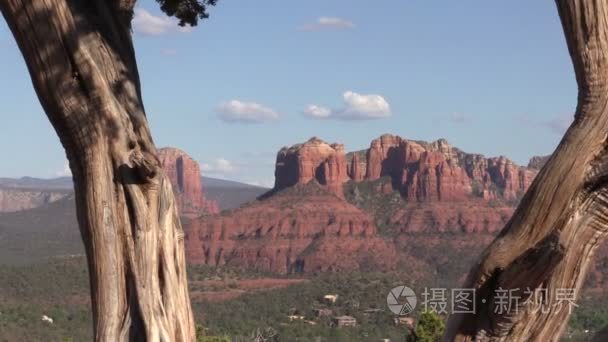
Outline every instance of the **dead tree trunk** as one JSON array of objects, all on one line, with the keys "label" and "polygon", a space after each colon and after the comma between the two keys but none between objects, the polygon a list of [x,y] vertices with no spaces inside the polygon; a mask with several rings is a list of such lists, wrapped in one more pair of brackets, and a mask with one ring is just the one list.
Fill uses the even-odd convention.
[{"label": "dead tree trunk", "polygon": [[187,286],[183,234],[170,184],[162,172],[148,126],[141,97],[139,80],[131,36],[130,25],[134,0],[0,0],[0,8],[22,52],[39,99],[63,145],[73,174],[78,220],[88,259],[95,335],[96,341],[194,341],[195,333]]},{"label": "dead tree trunk", "polygon": [[[569,310],[558,303],[559,292],[568,289],[580,290],[595,249],[602,241],[608,229],[608,0],[556,0],[557,6],[575,71],[579,92],[575,119],[550,159],[539,173],[511,219],[497,238],[483,254],[481,260],[470,273],[465,287],[477,289],[477,314],[459,314],[450,316],[445,341],[557,341],[567,325],[570,315]],[[519,296],[517,312],[497,313],[494,299],[498,289],[512,290],[514,297]],[[547,295],[542,301],[532,300],[527,288],[540,290]],[[542,304],[546,311],[539,310]]]}]

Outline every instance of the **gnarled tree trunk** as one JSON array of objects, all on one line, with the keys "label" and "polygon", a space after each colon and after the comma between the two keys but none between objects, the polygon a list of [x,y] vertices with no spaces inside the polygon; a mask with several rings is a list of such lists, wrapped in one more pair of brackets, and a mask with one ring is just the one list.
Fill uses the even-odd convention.
[{"label": "gnarled tree trunk", "polygon": [[0,8],[22,52],[39,98],[66,151],[74,181],[78,219],[88,258],[95,336],[96,341],[193,341],[195,332],[187,286],[183,234],[170,184],[162,172],[148,127],[141,97],[139,80],[131,36],[130,25],[134,0],[0,0]]},{"label": "gnarled tree trunk", "polygon": [[[556,0],[557,6],[574,66],[579,92],[575,119],[552,156],[539,173],[511,219],[497,238],[483,254],[481,260],[470,273],[465,287],[477,289],[477,314],[458,314],[450,316],[445,341],[557,341],[567,325],[571,310],[558,304],[560,288],[562,294],[568,289],[580,290],[594,252],[608,232],[608,0]],[[512,297],[520,297],[516,313],[514,308],[508,313],[493,307],[496,290],[513,290]],[[526,288],[543,290],[547,295],[544,301],[531,300]],[[539,310],[539,305],[544,305],[545,310]]]}]

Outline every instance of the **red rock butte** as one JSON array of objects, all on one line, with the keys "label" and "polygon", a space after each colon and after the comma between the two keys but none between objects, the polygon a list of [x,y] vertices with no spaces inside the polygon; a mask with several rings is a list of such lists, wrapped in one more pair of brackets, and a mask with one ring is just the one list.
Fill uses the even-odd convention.
[{"label": "red rock butte", "polygon": [[305,184],[314,180],[339,197],[343,197],[343,184],[348,181],[372,181],[385,177],[390,177],[393,189],[400,192],[408,201],[454,201],[469,200],[471,196],[489,200],[498,200],[514,201],[520,198],[531,183],[536,173],[535,169],[519,166],[505,157],[486,158],[482,155],[466,153],[452,146],[444,138],[431,143],[405,139],[398,136],[386,134],[372,141],[369,149],[346,154],[343,144],[329,144],[317,138],[313,138],[305,143],[283,148],[278,152],[275,173],[275,190],[279,190],[298,184]]},{"label": "red rock butte", "polygon": [[171,182],[181,216],[189,218],[193,218],[198,217],[204,214],[214,214],[219,213],[219,209],[218,204],[214,201],[207,199],[204,194],[200,168],[199,164],[186,153],[176,148],[169,147],[158,149],[158,155],[164,170]]},{"label": "red rock butte", "polygon": [[345,151],[343,145],[337,144],[329,144],[320,139],[314,137],[304,143],[282,148],[277,154],[275,174],[275,189],[279,190],[299,184],[306,184],[314,179],[320,184],[324,186],[331,192],[343,198],[343,183],[349,179],[347,172]]},{"label": "red rock butte", "polygon": [[[432,248],[441,243],[454,250],[473,250],[488,243],[511,216],[515,204],[532,182],[537,170],[519,166],[504,157],[486,158],[482,155],[466,153],[441,140],[430,143],[410,140],[391,135],[384,135],[372,141],[368,150],[346,153],[342,144],[330,144],[315,137],[303,143],[281,149],[276,156],[275,188],[261,199],[220,215],[208,216],[190,222],[186,228],[186,246],[189,262],[213,265],[232,265],[280,273],[346,270],[392,270],[405,260],[423,273],[430,267],[412,254],[419,248]],[[440,236],[449,232],[451,237],[447,242]],[[542,163],[542,159],[534,159],[534,165]]]},{"label": "red rock butte", "polygon": [[[333,271],[406,271],[412,279],[440,276],[460,282],[477,256],[494,238],[511,216],[518,202],[548,157],[533,157],[527,167],[517,165],[505,157],[487,158],[478,154],[465,153],[442,139],[430,143],[405,139],[394,135],[384,135],[372,141],[367,150],[346,153],[343,145],[327,143],[315,137],[304,143],[282,148],[277,154],[275,188],[260,199],[221,214],[204,216],[185,223],[187,257],[190,263],[218,266],[228,265],[278,273],[311,273]],[[608,243],[599,248],[597,260],[590,269],[589,286],[599,288],[608,284],[608,273],[603,265],[608,263]]]}]

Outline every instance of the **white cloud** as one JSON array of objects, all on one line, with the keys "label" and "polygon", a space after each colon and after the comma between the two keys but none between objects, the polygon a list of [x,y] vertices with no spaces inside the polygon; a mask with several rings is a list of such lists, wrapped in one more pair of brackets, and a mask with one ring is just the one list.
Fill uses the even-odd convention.
[{"label": "white cloud", "polygon": [[234,162],[222,157],[219,157],[212,160],[200,163],[201,172],[203,176],[245,183],[266,188],[272,188],[274,185],[274,177],[268,177],[274,171],[274,161],[257,159],[249,161],[244,161],[239,158],[239,161]]},{"label": "white cloud", "polygon": [[338,30],[355,29],[355,24],[351,21],[337,17],[320,17],[313,23],[309,23],[301,26],[299,29],[305,31],[316,31],[330,29]]},{"label": "white cloud", "polygon": [[134,11],[134,16],[132,22],[133,30],[137,33],[149,36],[155,36],[164,34],[170,32],[189,32],[193,29],[189,26],[179,26],[176,19],[163,16],[156,16],[144,9],[140,8],[136,8]]},{"label": "white cloud", "polygon": [[58,177],[67,177],[72,175],[71,170],[69,166],[69,164],[66,160],[62,169],[55,172],[55,176]]},{"label": "white cloud", "polygon": [[255,186],[266,188],[273,188],[274,186],[274,178],[271,179],[267,178],[269,179],[264,179],[248,181],[245,181],[245,183]]},{"label": "white cloud", "polygon": [[222,158],[218,158],[216,161],[216,170],[227,173],[234,172],[235,169],[231,162],[226,159]]},{"label": "white cloud", "polygon": [[303,114],[308,117],[313,118],[332,118],[344,120],[362,120],[386,118],[391,116],[391,112],[390,105],[383,96],[374,94],[361,94],[351,91],[346,91],[343,95],[343,99],[344,103],[342,107],[338,109],[330,110],[324,107],[316,105],[310,105],[304,110]]},{"label": "white cloud", "polygon": [[224,158],[216,158],[211,164],[205,163],[201,163],[201,171],[211,174],[222,174],[235,173],[236,169],[232,162]]},{"label": "white cloud", "polygon": [[328,118],[331,114],[331,110],[328,108],[320,106],[314,105],[309,105],[303,112],[304,115],[308,117],[313,118],[321,119]]},{"label": "white cloud", "polygon": [[348,91],[343,94],[344,101],[346,106],[339,114],[344,118],[361,119],[367,119],[384,118],[390,116],[390,107],[387,101],[382,96],[373,94],[369,95],[363,95],[350,91]]},{"label": "white cloud", "polygon": [[255,102],[245,102],[237,100],[232,100],[220,104],[217,109],[218,117],[225,122],[234,123],[257,123],[276,120],[279,118],[279,114],[273,109]]}]

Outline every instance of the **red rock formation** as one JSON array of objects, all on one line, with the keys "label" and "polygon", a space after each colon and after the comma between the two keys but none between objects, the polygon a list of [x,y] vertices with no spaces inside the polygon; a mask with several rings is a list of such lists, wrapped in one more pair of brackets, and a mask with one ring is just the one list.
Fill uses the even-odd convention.
[{"label": "red rock formation", "polygon": [[[191,262],[213,265],[236,265],[280,273],[362,269],[370,266],[380,270],[393,269],[398,262],[416,263],[420,255],[433,246],[444,246],[465,256],[478,253],[506,223],[513,211],[513,203],[529,186],[537,171],[517,166],[505,157],[491,158],[465,153],[441,140],[430,143],[409,140],[396,136],[384,135],[372,142],[368,150],[345,154],[343,145],[330,145],[317,138],[279,151],[275,173],[275,192],[267,198],[222,215],[198,219],[188,224],[186,242],[188,257]],[[361,208],[356,207],[344,200],[344,185],[348,180],[347,198]],[[434,258],[425,258],[426,265],[434,265]],[[377,225],[382,227],[383,235],[379,235]],[[468,252],[464,250],[476,247],[481,249]],[[410,251],[419,256],[410,258]],[[448,256],[443,263],[452,262]],[[431,237],[428,244],[424,238]]]},{"label": "red rock formation", "polygon": [[354,153],[349,154],[350,160],[348,163],[347,170],[348,176],[350,179],[358,182],[364,180],[366,172],[366,167],[367,167],[365,159],[361,160],[360,153]]},{"label": "red rock formation", "polygon": [[[431,143],[408,140],[394,135],[384,135],[372,141],[367,153],[365,180],[373,181],[386,176],[391,178],[395,189],[401,192],[407,200],[428,201],[457,201],[466,200],[472,196],[490,200],[517,200],[529,186],[537,171],[516,165],[505,157],[493,158],[486,158],[481,155],[467,154],[451,146],[444,138]],[[361,181],[354,173],[350,171],[349,176],[356,181]],[[361,155],[361,152],[355,152],[348,156],[354,161],[353,155]]]},{"label": "red rock formation", "polygon": [[471,199],[467,202],[461,203],[456,202],[440,203],[426,203],[422,204],[418,203],[405,204],[392,213],[389,219],[389,224],[397,229],[401,233],[461,233],[474,234],[485,233],[494,234],[501,230],[504,225],[512,215],[514,208],[506,205],[500,206],[490,206],[484,201],[480,199]]},{"label": "red rock formation", "polygon": [[[408,273],[409,278],[419,280],[425,277],[434,277],[452,285],[462,280],[470,266],[511,217],[516,200],[530,185],[542,160],[534,158],[529,164],[535,168],[519,167],[505,157],[487,158],[481,155],[465,153],[451,146],[444,140],[428,143],[413,141],[394,136],[386,135],[373,141],[369,149],[344,156],[342,145],[330,145],[316,139],[280,151],[277,157],[276,182],[275,193],[263,200],[253,202],[236,210],[193,220],[185,225],[187,258],[190,262],[212,265],[230,265],[280,273],[363,270],[387,271],[414,265],[415,273]],[[597,260],[590,269],[587,285],[593,288],[605,288],[608,280],[608,243],[598,249]],[[358,207],[331,193],[341,195],[346,188],[346,198]],[[353,180],[343,188],[343,181]]]},{"label": "red rock formation", "polygon": [[374,181],[382,177],[391,177],[393,188],[410,201],[468,201],[472,196],[488,200],[514,201],[518,199],[529,186],[537,171],[518,166],[505,157],[486,158],[481,155],[465,153],[453,147],[444,138],[431,143],[410,140],[386,134],[372,141],[368,150],[349,153],[347,172],[345,177],[341,145],[329,145],[318,139],[314,138],[305,143],[282,149],[277,156],[276,181],[275,189],[281,189],[297,184],[304,184],[314,179],[328,187],[333,192],[341,196],[342,183],[345,178],[355,181]]},{"label": "red rock formation", "polygon": [[344,183],[348,178],[345,152],[343,145],[337,144],[329,144],[317,138],[312,138],[304,143],[281,149],[278,154],[275,172],[275,190],[281,190],[299,184],[306,184],[313,180],[324,186],[331,192],[341,197],[343,196],[342,188]]},{"label": "red rock formation", "polygon": [[463,200],[470,196],[472,191],[471,185],[471,181],[464,170],[455,164],[453,160],[446,160],[445,155],[437,151],[423,151],[415,160],[407,160],[404,168],[401,186],[401,190],[405,195],[408,200],[429,201],[442,201]]},{"label": "red rock formation", "polygon": [[400,137],[389,135],[384,135],[379,138],[372,141],[369,149],[367,155],[366,180],[375,180],[383,176],[398,177],[403,169],[404,160],[402,160],[407,151],[397,152],[402,141]]},{"label": "red rock formation", "polygon": [[522,195],[526,191],[535,175],[536,171],[529,170],[518,166],[505,157],[490,158],[489,161],[487,171],[490,176],[491,181],[502,193],[502,197],[509,200],[515,199]]},{"label": "red rock formation", "polygon": [[258,201],[229,213],[195,220],[185,225],[187,258],[191,262],[212,265],[238,265],[260,270],[282,273],[365,269],[386,270],[396,267],[397,253],[390,241],[377,237],[377,229],[370,216],[345,201],[334,196],[315,184],[296,185],[296,186],[262,201]]},{"label": "red rock formation", "polygon": [[182,216],[191,218],[199,216],[206,213],[213,214],[219,213],[219,208],[216,202],[206,199],[203,190],[200,167],[199,164],[183,151],[175,148],[163,148],[158,150],[158,155],[164,169],[172,184],[176,197],[178,207]]}]

